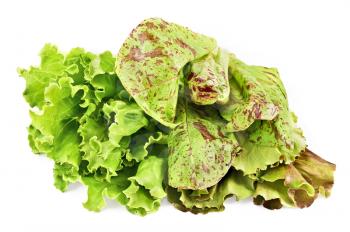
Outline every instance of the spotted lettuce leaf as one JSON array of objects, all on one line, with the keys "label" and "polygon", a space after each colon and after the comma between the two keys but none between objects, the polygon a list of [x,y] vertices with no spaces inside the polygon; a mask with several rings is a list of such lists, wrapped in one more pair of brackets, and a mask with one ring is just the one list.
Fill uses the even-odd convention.
[{"label": "spotted lettuce leaf", "polygon": [[179,82],[183,77],[182,70],[187,63],[207,55],[216,48],[216,41],[209,37],[193,32],[186,28],[176,24],[167,22],[158,18],[151,18],[143,21],[133,30],[120,49],[117,56],[116,67],[116,72],[120,79],[123,85],[135,100],[140,107],[148,114],[159,122],[167,126],[174,127],[174,121],[176,110],[179,86]]},{"label": "spotted lettuce leaf", "polygon": [[168,141],[169,151],[169,169],[168,171],[169,185],[175,188],[184,189],[204,189],[212,186],[218,183],[221,178],[227,173],[232,164],[233,159],[239,151],[239,145],[232,133],[227,135],[222,129],[223,124],[216,114],[216,112],[204,111],[190,104],[185,100],[178,103],[178,107],[177,120],[180,124],[170,132]]}]

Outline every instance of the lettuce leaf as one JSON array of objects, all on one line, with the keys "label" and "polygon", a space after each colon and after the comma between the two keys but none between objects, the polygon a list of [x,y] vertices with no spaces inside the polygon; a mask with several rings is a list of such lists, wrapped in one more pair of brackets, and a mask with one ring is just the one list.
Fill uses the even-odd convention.
[{"label": "lettuce leaf", "polygon": [[223,210],[225,200],[233,196],[237,200],[253,197],[254,203],[270,209],[285,207],[309,207],[319,195],[329,197],[334,181],[335,165],[324,160],[307,149],[302,130],[297,127],[297,117],[289,109],[286,91],[276,68],[248,65],[238,59],[231,53],[219,47],[214,39],[194,32],[185,27],[156,18],[150,18],[141,22],[125,41],[116,56],[108,51],[96,55],[81,48],[74,48],[65,55],[52,44],[46,44],[40,52],[41,64],[25,69],[19,68],[18,73],[27,81],[23,96],[30,106],[31,123],[28,128],[28,141],[33,153],[44,154],[54,162],[53,174],[54,186],[62,192],[66,191],[71,183],[80,182],[87,187],[87,199],[83,204],[86,209],[97,212],[104,208],[106,198],[114,200],[131,212],[142,216],[156,211],[165,196],[178,209],[195,213],[204,213]]},{"label": "lettuce leaf", "polygon": [[287,101],[284,88],[279,79],[277,70],[276,69],[257,66],[251,66],[245,64],[231,55],[229,63],[229,70],[231,75],[230,82],[231,90],[229,102],[219,108],[221,114],[225,119],[229,121],[228,128],[232,131],[241,131],[247,129],[255,120],[270,120],[274,119],[282,108],[287,107]]},{"label": "lettuce leaf", "polygon": [[234,196],[237,201],[245,199],[252,196],[255,190],[254,187],[254,181],[247,176],[242,176],[244,175],[240,172],[233,169],[228,172],[226,176],[215,185],[209,188],[201,190],[177,190],[169,186],[167,191],[169,200],[174,206],[180,210],[185,211],[189,211],[193,213],[205,213],[213,211],[220,211],[224,210],[224,201],[228,198]]},{"label": "lettuce leaf", "polygon": [[215,51],[200,59],[191,62],[190,64],[191,68],[190,73],[186,76],[188,88],[192,103],[193,102],[199,105],[208,105],[216,103],[222,104],[226,103],[229,99],[230,87],[229,88],[228,72],[229,54],[225,51],[219,48],[218,51]]},{"label": "lettuce leaf", "polygon": [[335,169],[335,165],[329,162],[324,160],[307,149],[306,151],[300,154],[296,161],[288,165],[282,165],[267,171],[259,178],[260,180],[257,184],[255,194],[255,203],[260,204],[269,209],[281,208],[283,206],[294,206],[302,208],[310,206],[317,197],[318,193],[324,196],[328,197],[334,181],[333,173]]},{"label": "lettuce leaf", "polygon": [[169,23],[159,18],[151,18],[143,21],[135,28],[123,44],[117,56],[116,67],[116,72],[120,79],[123,85],[135,100],[140,107],[149,115],[161,123],[167,126],[174,127],[174,123],[180,79],[184,78],[181,71],[186,64],[191,61],[202,57],[208,54],[216,48],[216,41],[209,37],[192,32],[186,28],[173,23]]},{"label": "lettuce leaf", "polygon": [[[208,116],[201,116],[202,111],[187,103],[187,101],[179,102],[177,120],[181,123],[170,132],[168,141],[169,151],[169,169],[168,171],[169,185],[175,188],[184,189],[204,189],[214,185],[225,175],[231,166],[233,158],[239,151],[239,144],[233,136],[226,135],[221,130],[220,123],[213,120],[216,116],[208,111]],[[212,120],[207,120],[210,116]]]},{"label": "lettuce leaf", "polygon": [[88,187],[88,198],[83,207],[93,211],[100,211],[105,205],[105,197],[115,200],[126,207],[130,212],[142,215],[155,211],[159,208],[160,200],[166,196],[163,187],[164,178],[166,173],[167,135],[158,129],[158,123],[146,116],[142,110],[124,89],[114,71],[115,57],[109,52],[105,52],[99,55],[95,55],[80,48],[74,48],[66,55],[60,53],[54,45],[45,45],[41,53],[41,63],[39,67],[32,67],[28,70],[19,69],[19,74],[23,76],[27,82],[26,89],[24,93],[25,98],[32,107],[30,114],[32,121],[28,129],[28,137],[29,143],[34,153],[45,154],[55,162],[53,172],[55,188],[65,192],[69,184],[79,181]]},{"label": "lettuce leaf", "polygon": [[234,132],[242,149],[242,153],[234,159],[233,165],[236,169],[241,170],[247,175],[251,174],[255,174],[260,170],[266,170],[269,166],[278,164],[280,162],[289,163],[293,162],[300,152],[304,151],[306,144],[301,129],[296,126],[297,119],[295,115],[289,111],[286,93],[277,70],[273,68],[247,65],[232,56],[230,63],[230,72],[232,75],[230,80],[231,90],[229,103],[219,106],[219,111],[224,118],[230,122],[227,125],[226,130]]}]

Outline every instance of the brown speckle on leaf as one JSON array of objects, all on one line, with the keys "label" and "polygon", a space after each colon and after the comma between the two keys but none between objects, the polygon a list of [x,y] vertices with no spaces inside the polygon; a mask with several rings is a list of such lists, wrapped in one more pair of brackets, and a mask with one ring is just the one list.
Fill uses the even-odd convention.
[{"label": "brown speckle on leaf", "polygon": [[143,53],[139,48],[133,47],[135,48],[131,48],[129,53],[126,58],[126,61],[134,61],[139,62],[143,60],[148,57],[152,58],[157,57],[164,56],[162,48],[156,48],[153,50],[149,52]]},{"label": "brown speckle on leaf", "polygon": [[205,126],[206,125],[204,125],[200,122],[193,122],[193,126],[200,132],[203,138],[209,141],[211,141],[215,139],[215,137],[211,134],[210,133]]},{"label": "brown speckle on leaf", "polygon": [[138,35],[138,37],[141,43],[143,43],[148,40],[148,41],[152,41],[152,42],[158,39],[156,38],[158,37],[156,37],[148,32],[146,31],[142,32]]},{"label": "brown speckle on leaf", "polygon": [[216,92],[212,87],[213,86],[209,86],[208,85],[201,87],[202,86],[198,86],[198,90],[201,92],[211,93]]},{"label": "brown speckle on leaf", "polygon": [[187,78],[188,81],[192,81],[191,80],[196,74],[194,72],[190,72],[190,73]]},{"label": "brown speckle on leaf", "polygon": [[147,22],[143,24],[145,25],[145,26],[150,29],[157,29],[158,28],[157,25],[156,25],[152,22]]},{"label": "brown speckle on leaf", "polygon": [[162,64],[163,62],[163,60],[159,59],[157,60],[156,60],[155,64],[158,65]]},{"label": "brown speckle on leaf", "polygon": [[248,82],[246,85],[246,87],[248,90],[255,87],[255,84],[251,82]]},{"label": "brown speckle on leaf", "polygon": [[209,168],[206,164],[202,164],[202,169],[205,173],[209,174],[210,172]]},{"label": "brown speckle on leaf", "polygon": [[146,57],[144,55],[139,48],[131,48],[129,53],[126,58],[126,60],[128,60],[137,61],[137,62],[142,60]]},{"label": "brown speckle on leaf", "polygon": [[200,92],[196,95],[198,95],[198,97],[202,98],[206,98],[210,99],[211,98],[215,98],[215,96],[211,95],[213,94]]},{"label": "brown speckle on leaf", "polygon": [[145,53],[145,57],[149,57],[152,58],[161,56],[165,56],[163,53],[163,49],[161,48],[157,48],[152,51]]},{"label": "brown speckle on leaf", "polygon": [[255,116],[255,119],[260,119],[261,117],[262,111],[261,113],[260,105],[256,103],[253,108],[253,112]]},{"label": "brown speckle on leaf", "polygon": [[191,51],[194,56],[196,55],[196,53],[195,49],[194,49],[187,44],[183,41],[181,39],[177,38],[175,41],[179,46],[185,49],[187,49]]},{"label": "brown speckle on leaf", "polygon": [[219,128],[218,130],[218,134],[221,138],[225,138],[225,137],[221,130]]},{"label": "brown speckle on leaf", "polygon": [[193,172],[190,178],[190,180],[194,187],[195,186],[197,185],[196,175],[195,172]]}]

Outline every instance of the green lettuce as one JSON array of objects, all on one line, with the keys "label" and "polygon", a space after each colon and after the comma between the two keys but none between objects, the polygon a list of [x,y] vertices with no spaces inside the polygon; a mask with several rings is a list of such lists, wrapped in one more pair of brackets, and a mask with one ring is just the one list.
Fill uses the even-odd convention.
[{"label": "green lettuce", "polygon": [[215,185],[228,171],[232,164],[233,157],[239,152],[239,146],[237,141],[233,135],[225,135],[221,128],[225,125],[219,120],[215,120],[215,112],[204,112],[209,115],[203,115],[203,109],[195,108],[186,101],[179,103],[178,107],[177,120],[180,123],[170,132],[168,145],[169,147],[169,155],[168,184],[173,187],[181,189],[203,189]]},{"label": "green lettuce", "polygon": [[286,90],[276,68],[272,68],[245,64],[233,54],[219,47],[213,38],[194,32],[185,27],[155,17],[143,21],[132,31],[115,56],[110,50],[97,55],[80,48],[74,48],[65,55],[52,44],[46,44],[40,52],[41,63],[28,69],[19,68],[17,73],[24,78],[26,85],[23,95],[30,107],[31,122],[28,128],[28,140],[33,153],[44,154],[54,161],[53,174],[54,186],[62,192],[68,191],[70,183],[80,182],[87,187],[87,198],[83,205],[88,210],[98,212],[106,206],[106,197],[117,202],[130,212],[142,216],[156,211],[165,197],[178,209],[186,212],[201,213],[224,210],[225,200],[233,196],[237,201],[252,198],[254,203],[270,209],[277,209],[283,207],[309,207],[319,195],[329,197],[334,181],[335,165],[319,157],[308,149],[302,131],[297,125],[297,117],[289,108]]},{"label": "green lettuce", "polygon": [[[66,191],[69,184],[79,181],[88,187],[88,200],[83,204],[85,208],[94,211],[100,211],[105,205],[105,197],[115,200],[126,207],[132,213],[143,215],[157,210],[161,199],[165,197],[163,186],[167,160],[167,135],[158,129],[157,122],[148,117],[130,96],[121,84],[114,72],[115,57],[109,52],[105,52],[99,55],[95,55],[80,48],[74,48],[67,55],[61,54],[54,45],[46,44],[40,53],[41,63],[39,67],[31,67],[27,70],[19,68],[19,74],[25,78],[27,84],[24,93],[25,98],[32,107],[30,114],[32,121],[28,129],[28,135],[29,143],[34,153],[45,154],[55,162],[53,173],[55,187],[62,191]],[[137,140],[135,146],[135,138],[145,137]]]},{"label": "green lettuce", "polygon": [[142,109],[148,114],[160,122],[167,126],[173,127],[176,109],[180,79],[183,78],[181,70],[189,62],[207,55],[217,47],[215,40],[209,37],[192,32],[186,28],[176,24],[170,23],[158,18],[143,20],[131,33],[121,47],[117,56],[116,67],[116,72],[124,86]]},{"label": "green lettuce", "polygon": [[233,56],[230,65],[230,72],[232,75],[230,79],[231,93],[229,102],[225,105],[219,106],[219,111],[224,118],[229,121],[227,125],[228,131],[234,131],[242,148],[242,153],[234,161],[233,165],[236,169],[241,170],[246,174],[255,174],[260,170],[266,170],[269,166],[278,164],[282,162],[287,164],[293,162],[298,155],[305,149],[306,145],[302,131],[296,126],[297,118],[289,109],[286,92],[276,69],[258,66],[254,66],[246,65]]},{"label": "green lettuce", "polygon": [[231,169],[220,182],[215,185],[208,188],[203,189],[199,190],[192,190],[178,189],[168,186],[167,190],[168,194],[168,200],[177,208],[182,211],[189,211],[193,213],[205,213],[213,211],[220,211],[224,210],[224,202],[227,198],[231,197],[235,197],[237,201],[252,197],[255,191],[254,186],[254,180],[253,180],[247,176],[244,176],[241,172]]}]

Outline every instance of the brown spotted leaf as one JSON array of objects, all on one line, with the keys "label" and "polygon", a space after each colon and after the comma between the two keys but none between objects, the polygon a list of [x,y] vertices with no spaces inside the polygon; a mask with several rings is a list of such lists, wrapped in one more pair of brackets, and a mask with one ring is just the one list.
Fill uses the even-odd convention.
[{"label": "brown spotted leaf", "polygon": [[289,110],[287,96],[277,70],[273,68],[247,65],[231,55],[230,68],[230,98],[228,103],[223,105],[218,106],[221,114],[228,122],[227,129],[235,132],[243,152],[234,160],[233,165],[237,170],[241,170],[246,174],[254,174],[261,170],[266,170],[269,166],[283,161],[288,164],[294,161],[297,156],[305,149],[306,145],[301,129],[296,126],[297,119],[293,113]]},{"label": "brown spotted leaf", "polygon": [[288,110],[288,105],[285,91],[276,69],[257,66],[246,65],[231,54],[229,66],[229,71],[231,75],[230,82],[230,98],[227,104],[220,106],[219,109],[222,116],[229,121],[228,128],[232,131],[241,131],[247,129],[255,120],[271,120],[275,118],[281,110],[285,109]]},{"label": "brown spotted leaf", "polygon": [[195,104],[202,105],[207,105],[216,103],[223,104],[227,102],[229,98],[230,89],[229,85],[228,76],[228,70],[229,54],[223,50],[219,49],[216,54],[212,53],[202,59],[197,60],[191,63],[191,71],[187,77],[187,81],[188,87],[190,93],[191,99]]},{"label": "brown spotted leaf", "polygon": [[152,117],[161,123],[167,126],[174,127],[173,121],[175,117],[179,86],[179,81],[183,77],[182,70],[185,65],[191,61],[198,59],[208,54],[216,48],[216,41],[209,37],[195,33],[186,28],[176,24],[170,23],[158,18],[151,18],[143,21],[133,30],[122,46],[118,54],[116,64],[116,72],[120,79],[123,85],[143,110]]},{"label": "brown spotted leaf", "polygon": [[184,102],[180,101],[178,107],[177,119],[180,123],[170,133],[168,142],[169,150],[168,167],[169,185],[175,188],[184,189],[204,189],[217,184],[222,177],[227,173],[232,164],[232,160],[239,150],[238,144],[235,138],[230,134],[225,134],[221,130],[222,123],[216,121],[214,112],[210,116],[213,120],[208,120],[207,116],[203,113],[203,109],[198,109]]}]

